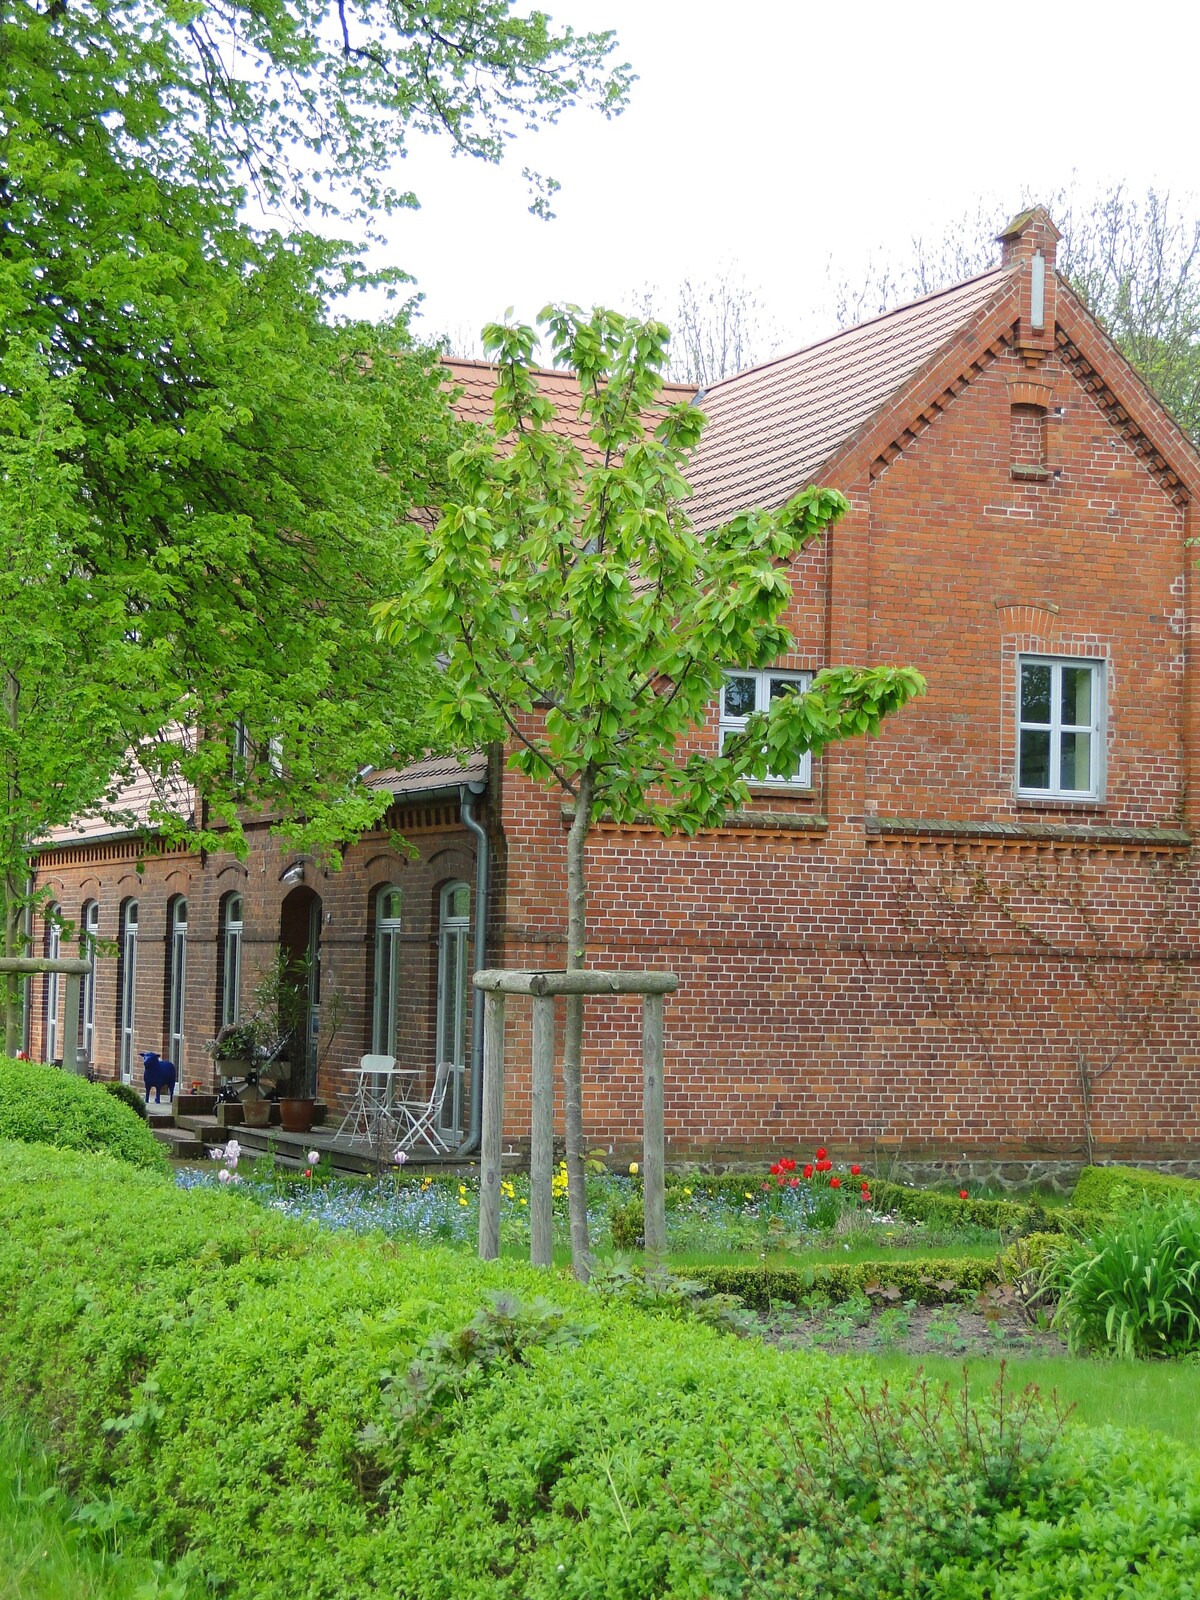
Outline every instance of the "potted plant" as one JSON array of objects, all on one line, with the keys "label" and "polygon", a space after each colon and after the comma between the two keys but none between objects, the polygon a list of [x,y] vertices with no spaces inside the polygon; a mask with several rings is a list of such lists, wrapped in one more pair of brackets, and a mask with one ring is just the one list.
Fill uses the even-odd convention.
[{"label": "potted plant", "polygon": [[[279,1103],[281,1127],[288,1132],[307,1133],[313,1125],[316,1103],[316,1077],[323,1052],[310,1045],[308,1038],[312,969],[310,957],[297,958],[281,949],[272,965],[262,973],[253,993],[256,1012],[262,1020],[265,1034],[265,1072],[276,1072],[274,1096]],[[336,991],[327,1004],[337,1010],[342,996]]]},{"label": "potted plant", "polygon": [[[235,1098],[241,1102],[244,1123],[252,1127],[266,1127],[270,1120],[270,1103],[262,1092],[260,1079],[264,1056],[264,1025],[261,1016],[252,1015],[222,1027],[215,1039],[206,1044],[205,1049],[212,1057],[220,1077],[224,1080],[219,1098],[227,1103]],[[242,1089],[235,1092],[232,1085],[235,1080],[242,1080]]]},{"label": "potted plant", "polygon": [[213,1060],[220,1078],[246,1078],[251,1074],[260,1057],[262,1040],[262,1029],[257,1017],[223,1025],[215,1038],[206,1042],[203,1049]]}]

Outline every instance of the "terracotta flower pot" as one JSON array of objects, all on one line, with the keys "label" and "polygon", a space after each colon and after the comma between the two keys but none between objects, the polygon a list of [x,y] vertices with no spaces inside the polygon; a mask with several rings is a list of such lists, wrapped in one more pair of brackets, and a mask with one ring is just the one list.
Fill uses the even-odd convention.
[{"label": "terracotta flower pot", "polygon": [[316,1102],[314,1098],[281,1098],[279,1102],[281,1128],[285,1131],[296,1133],[308,1133],[311,1129],[315,1119]]}]

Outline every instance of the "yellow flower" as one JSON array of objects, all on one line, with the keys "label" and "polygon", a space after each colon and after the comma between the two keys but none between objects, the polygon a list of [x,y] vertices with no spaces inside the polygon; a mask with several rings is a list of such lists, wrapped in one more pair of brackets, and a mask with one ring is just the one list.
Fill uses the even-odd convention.
[{"label": "yellow flower", "polygon": [[685,1187],[683,1190],[683,1194],[687,1197],[692,1196],[693,1191],[689,1188]]},{"label": "yellow flower", "polygon": [[630,1162],[628,1171],[631,1176],[637,1176],[639,1169],[638,1162]]},{"label": "yellow flower", "polygon": [[748,1199],[752,1199],[754,1197],[750,1191],[744,1191],[744,1198]]},{"label": "yellow flower", "polygon": [[460,1195],[464,1195],[467,1193],[466,1186],[460,1183],[458,1187],[458,1192]]},{"label": "yellow flower", "polygon": [[458,1202],[462,1207],[466,1207],[468,1203],[467,1199],[461,1196],[460,1195]]},{"label": "yellow flower", "polygon": [[519,1204],[523,1206],[527,1205],[527,1201],[524,1197],[520,1197]]}]

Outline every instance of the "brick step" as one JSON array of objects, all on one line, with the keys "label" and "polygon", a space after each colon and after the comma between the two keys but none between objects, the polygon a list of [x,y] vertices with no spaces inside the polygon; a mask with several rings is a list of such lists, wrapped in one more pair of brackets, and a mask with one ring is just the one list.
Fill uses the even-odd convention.
[{"label": "brick step", "polygon": [[147,1119],[151,1128],[172,1127],[176,1126],[176,1117],[174,1109],[165,1105],[157,1106],[152,1103],[146,1107]]},{"label": "brick step", "polygon": [[176,1159],[205,1159],[207,1152],[204,1143],[190,1130],[169,1126],[160,1126],[153,1129],[154,1137],[167,1148],[170,1156]]}]

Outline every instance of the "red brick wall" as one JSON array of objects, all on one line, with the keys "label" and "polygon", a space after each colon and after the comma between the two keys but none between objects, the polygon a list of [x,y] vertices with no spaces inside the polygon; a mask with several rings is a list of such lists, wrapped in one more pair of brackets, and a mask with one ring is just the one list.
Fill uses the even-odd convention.
[{"label": "red brick wall", "polygon": [[[758,808],[824,815],[825,831],[728,828],[690,842],[600,825],[589,846],[589,962],[678,971],[681,989],[667,1004],[667,1134],[674,1153],[717,1158],[825,1141],[848,1150],[948,1156],[1123,1154],[1195,1153],[1200,1144],[1197,972],[1192,936],[1200,910],[1200,882],[1190,848],[1167,840],[1020,841],[877,836],[864,825],[868,817],[1178,829],[1185,801],[1184,516],[1072,375],[1051,356],[1037,373],[1052,395],[1043,421],[1022,405],[1014,422],[1010,385],[1025,373],[1016,354],[1002,353],[871,482],[864,467],[842,483],[852,512],[799,567],[792,621],[801,653],[786,664],[911,662],[929,679],[929,695],[893,720],[879,739],[836,747],[815,767],[812,797],[762,794]],[[1108,667],[1107,786],[1103,802],[1018,802],[1014,795],[1016,656],[1020,650],[1103,657]],[[501,801],[508,866],[503,960],[510,966],[562,965],[564,903],[562,799],[506,771]],[[584,1109],[589,1140],[629,1153],[640,1130],[638,1006],[589,1001]],[[528,1024],[519,1001],[510,1001],[507,1127],[512,1143],[528,1136]]]},{"label": "red brick wall", "polygon": [[[166,1009],[168,905],[175,894],[188,896],[185,1050],[180,1066],[182,1083],[212,1084],[212,1065],[202,1046],[219,1024],[219,943],[222,903],[235,890],[245,900],[241,1000],[246,1009],[257,977],[272,961],[279,942],[284,901],[294,886],[280,882],[284,871],[299,860],[262,827],[249,829],[247,857],[176,855],[141,857],[133,840],[75,846],[45,854],[39,866],[38,884],[50,886],[65,915],[78,925],[85,900],[99,900],[101,939],[117,941],[121,902],[132,896],[140,903],[135,1049],[168,1052]],[[474,880],[474,843],[460,824],[453,800],[395,810],[387,819],[416,850],[412,856],[397,851],[382,832],[348,849],[343,869],[331,873],[305,861],[304,887],[321,897],[322,1008],[337,989],[344,996],[344,1020],[322,1067],[319,1091],[326,1100],[347,1093],[349,1072],[371,1047],[375,896],[380,887],[394,882],[403,892],[403,927],[396,1052],[398,1059],[433,1072],[438,900],[442,884],[457,879]],[[117,958],[106,954],[97,963],[95,1068],[104,1077],[116,1076],[118,1061]],[[31,1009],[31,1053],[42,1054],[45,1007],[43,979],[34,980]]]}]

